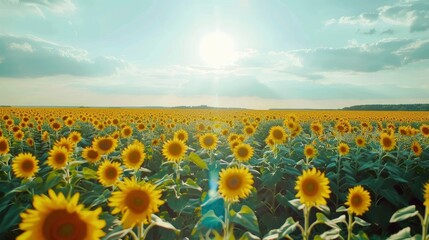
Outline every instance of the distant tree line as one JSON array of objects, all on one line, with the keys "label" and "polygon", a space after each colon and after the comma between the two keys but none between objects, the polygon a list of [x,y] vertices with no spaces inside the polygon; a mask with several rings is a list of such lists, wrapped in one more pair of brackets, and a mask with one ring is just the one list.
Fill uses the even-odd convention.
[{"label": "distant tree line", "polygon": [[376,104],[372,105],[357,105],[343,108],[343,110],[361,110],[382,111],[429,111],[429,104]]}]

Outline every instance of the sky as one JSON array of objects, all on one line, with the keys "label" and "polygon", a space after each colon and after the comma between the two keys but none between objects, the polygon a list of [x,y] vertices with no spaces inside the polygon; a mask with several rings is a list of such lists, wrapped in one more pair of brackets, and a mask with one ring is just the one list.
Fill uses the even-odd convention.
[{"label": "sky", "polygon": [[429,103],[429,0],[314,0],[310,1],[294,0],[202,0],[160,1],[136,0],[125,1],[101,0],[0,0],[0,105],[29,106],[189,106],[206,105],[218,107],[235,107],[257,109],[282,108],[299,108],[334,109],[361,104],[390,104]]}]

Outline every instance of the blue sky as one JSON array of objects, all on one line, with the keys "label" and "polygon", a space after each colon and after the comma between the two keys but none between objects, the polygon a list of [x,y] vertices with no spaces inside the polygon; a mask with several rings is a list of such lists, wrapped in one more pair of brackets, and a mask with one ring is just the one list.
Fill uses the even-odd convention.
[{"label": "blue sky", "polygon": [[226,107],[241,107],[258,109],[277,108],[340,108],[355,104],[404,103],[429,103],[429,2],[425,0],[374,1],[370,0],[323,0],[303,1],[299,0],[179,1],[31,0],[0,0],[0,105],[123,106],[151,106],[206,105]]}]

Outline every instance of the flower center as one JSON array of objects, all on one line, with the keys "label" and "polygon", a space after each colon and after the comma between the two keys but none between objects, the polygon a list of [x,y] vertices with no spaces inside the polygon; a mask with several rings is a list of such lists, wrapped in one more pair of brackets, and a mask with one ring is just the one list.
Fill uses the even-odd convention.
[{"label": "flower center", "polygon": [[351,205],[355,207],[359,207],[362,203],[362,199],[361,196],[357,195],[354,195],[351,199]]},{"label": "flower center", "polygon": [[247,148],[245,147],[240,147],[237,152],[240,157],[244,158],[248,156],[249,154],[249,152]]},{"label": "flower center", "polygon": [[239,188],[240,188],[241,184],[241,178],[239,176],[233,175],[234,176],[230,176],[227,180],[227,185],[229,189],[235,190]]},{"label": "flower center", "polygon": [[80,218],[76,212],[70,213],[64,209],[55,210],[48,215],[45,220],[43,224],[42,231],[44,237],[48,240],[55,240],[59,239],[72,240],[84,239],[87,234],[87,230],[86,223],[80,219]]},{"label": "flower center", "polygon": [[177,136],[178,139],[182,141],[185,140],[185,135],[183,133],[179,133]]},{"label": "flower center", "polygon": [[127,194],[125,201],[126,206],[133,212],[136,213],[141,213],[147,210],[149,206],[150,200],[150,198],[146,191],[139,190],[134,190]]},{"label": "flower center", "polygon": [[392,144],[392,142],[390,138],[386,137],[384,138],[383,139],[383,145],[386,147],[390,147]]},{"label": "flower center", "polygon": [[308,148],[307,147],[306,152],[308,156],[312,156],[313,154],[313,149],[312,148]]},{"label": "flower center", "polygon": [[275,139],[279,139],[279,140],[283,139],[283,134],[280,130],[276,130],[274,131],[273,132],[273,136]]},{"label": "flower center", "polygon": [[105,177],[110,180],[113,180],[117,178],[118,174],[117,169],[114,167],[111,166],[109,167],[105,170]]},{"label": "flower center", "polygon": [[168,149],[168,153],[169,151],[170,155],[175,156],[179,156],[182,152],[182,148],[180,144],[178,143],[172,142],[174,143],[169,144]]},{"label": "flower center", "polygon": [[134,164],[139,162],[141,158],[141,153],[137,150],[132,150],[134,151],[130,151],[128,157],[129,162],[134,163]]},{"label": "flower center", "polygon": [[99,156],[98,152],[94,150],[90,150],[90,152],[89,150],[87,156],[91,159],[95,159]]},{"label": "flower center", "polygon": [[60,152],[56,154],[55,158],[55,162],[58,164],[63,164],[66,160],[66,155],[62,152]]},{"label": "flower center", "polygon": [[214,143],[214,139],[210,136],[206,137],[205,137],[203,142],[205,142],[203,143],[207,146],[212,146]]},{"label": "flower center", "polygon": [[98,146],[101,150],[106,151],[110,150],[113,146],[113,144],[112,140],[108,139],[103,139],[98,142]]},{"label": "flower center", "polygon": [[22,170],[25,172],[32,172],[34,168],[34,164],[32,160],[28,159],[27,159],[23,161],[21,167],[22,165]]},{"label": "flower center", "polygon": [[423,127],[422,129],[422,133],[425,135],[429,135],[429,128],[427,127]]},{"label": "flower center", "polygon": [[318,182],[317,182],[313,179],[305,179],[302,185],[302,189],[305,195],[310,197],[316,195],[318,192],[319,187]]},{"label": "flower center", "polygon": [[6,151],[8,147],[6,141],[2,140],[4,141],[0,141],[0,152]]}]

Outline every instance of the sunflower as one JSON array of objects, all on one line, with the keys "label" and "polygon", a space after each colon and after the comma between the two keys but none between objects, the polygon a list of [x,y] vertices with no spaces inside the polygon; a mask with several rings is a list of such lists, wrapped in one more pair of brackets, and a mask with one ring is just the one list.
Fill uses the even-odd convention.
[{"label": "sunflower", "polygon": [[174,137],[172,138],[177,139],[184,142],[185,143],[187,142],[188,138],[188,134],[185,130],[181,129],[179,130],[174,133]]},{"label": "sunflower", "polygon": [[51,128],[55,131],[59,131],[62,127],[62,126],[59,122],[55,121],[51,123]]},{"label": "sunflower", "polygon": [[54,169],[59,169],[65,167],[67,163],[69,157],[69,153],[65,147],[54,146],[52,150],[50,151],[49,152],[49,156],[47,162],[47,164],[53,168]]},{"label": "sunflower", "polygon": [[89,162],[92,163],[94,163],[100,160],[101,158],[101,154],[96,150],[92,147],[87,147],[83,150],[82,154],[83,158]]},{"label": "sunflower", "polygon": [[309,159],[313,158],[317,155],[317,151],[313,145],[306,145],[304,149],[304,154],[307,159]]},{"label": "sunflower", "polygon": [[244,133],[249,136],[253,135],[255,132],[255,127],[251,126],[253,125],[247,125],[249,126],[245,126],[243,130]]},{"label": "sunflower", "polygon": [[48,142],[49,140],[49,136],[50,138],[49,133],[48,131],[44,131],[42,134],[42,141],[44,142]]},{"label": "sunflower", "polygon": [[56,141],[54,145],[55,146],[62,147],[66,148],[68,152],[73,152],[75,144],[69,139],[64,137],[60,138],[62,139]]},{"label": "sunflower", "polygon": [[349,146],[345,143],[340,143],[338,147],[338,151],[340,156],[344,156],[348,154],[350,150]]},{"label": "sunflower", "polygon": [[122,151],[121,155],[124,163],[127,168],[136,170],[140,168],[140,167],[143,163],[146,156],[146,155],[144,151],[144,146],[142,143],[138,142],[134,142],[134,143],[130,145]]},{"label": "sunflower", "polygon": [[419,142],[415,141],[414,141],[411,146],[411,150],[413,151],[415,156],[419,156],[421,155],[423,151],[421,146]]},{"label": "sunflower", "polygon": [[126,126],[122,128],[121,133],[122,137],[127,138],[131,136],[133,132],[133,130],[130,126]]},{"label": "sunflower", "polygon": [[390,151],[394,149],[396,145],[396,138],[395,140],[394,136],[390,135],[387,133],[381,133],[380,136],[380,144],[385,151]]},{"label": "sunflower", "polygon": [[75,144],[79,143],[82,139],[82,137],[80,133],[76,131],[74,131],[70,133],[68,137],[69,140]]},{"label": "sunflower", "polygon": [[232,133],[228,135],[228,142],[231,142],[237,139],[238,138],[238,134],[234,133]]},{"label": "sunflower", "polygon": [[120,177],[121,177],[123,171],[120,167],[120,163],[116,162],[111,162],[108,160],[104,160],[98,168],[97,173],[98,179],[100,183],[104,186],[108,186],[115,185]]},{"label": "sunflower", "polygon": [[102,155],[108,154],[112,152],[116,149],[118,142],[117,144],[117,140],[110,136],[106,136],[104,137],[97,137],[94,139],[92,144],[94,149]]},{"label": "sunflower", "polygon": [[366,145],[366,141],[365,140],[362,136],[359,136],[355,138],[355,142],[358,147],[364,147]]},{"label": "sunflower", "polygon": [[317,121],[315,121],[310,124],[311,131],[318,135],[322,134],[324,129],[323,130],[323,125],[319,122]]},{"label": "sunflower", "polygon": [[428,137],[429,137],[429,125],[425,124],[424,123],[421,127],[420,125],[420,130],[423,136]]},{"label": "sunflower", "polygon": [[329,198],[329,194],[331,193],[329,186],[329,180],[325,176],[325,174],[314,168],[304,171],[302,175],[297,178],[295,189],[299,192],[295,195],[301,200],[299,201],[309,207],[313,206],[326,205],[327,203],[325,198]]},{"label": "sunflower", "polygon": [[7,139],[5,137],[1,136],[0,139],[0,155],[7,154],[10,150],[9,144]]},{"label": "sunflower", "polygon": [[38,172],[39,168],[38,164],[39,160],[37,160],[35,156],[34,156],[30,153],[21,153],[17,155],[13,161],[12,166],[13,171],[15,175],[19,178],[30,178],[32,177]]},{"label": "sunflower", "polygon": [[254,183],[253,177],[247,168],[243,167],[240,168],[234,167],[230,168],[224,169],[220,172],[219,187],[219,193],[226,201],[230,202],[237,201],[241,198],[243,199],[247,197],[250,193],[252,188],[252,184]]},{"label": "sunflower", "polygon": [[79,193],[74,194],[71,198],[66,198],[61,191],[58,195],[50,188],[49,196],[43,195],[34,195],[33,202],[34,209],[29,209],[20,214],[22,221],[18,227],[25,232],[17,237],[17,240],[23,240],[44,239],[48,240],[61,239],[74,239],[91,240],[99,239],[106,234],[101,230],[106,224],[105,220],[98,219],[103,209],[99,208],[93,211],[84,208],[83,204],[78,204],[79,198]]},{"label": "sunflower", "polygon": [[155,189],[155,186],[149,183],[139,182],[136,181],[135,176],[130,179],[126,178],[118,184],[119,190],[112,193],[112,195],[109,199],[109,206],[113,208],[112,214],[122,213],[121,222],[124,228],[132,228],[137,225],[149,223],[151,220],[151,215],[159,211],[159,206],[165,202],[160,199],[162,191]]},{"label": "sunflower", "polygon": [[366,212],[369,208],[371,204],[371,200],[369,192],[362,187],[362,186],[359,185],[349,189],[349,193],[345,205],[349,206],[348,210],[350,214],[356,214],[357,216],[361,215]]},{"label": "sunflower", "polygon": [[275,147],[275,143],[272,137],[270,136],[269,136],[265,138],[265,142],[267,146],[268,146],[272,149]]},{"label": "sunflower", "polygon": [[424,202],[423,204],[427,207],[425,208],[429,208],[429,182],[425,184],[424,187]]},{"label": "sunflower", "polygon": [[172,139],[174,140],[169,140],[164,143],[162,149],[162,153],[167,160],[169,161],[173,161],[177,162],[181,161],[184,157],[187,149],[187,147],[184,142],[176,139]]},{"label": "sunflower", "polygon": [[233,154],[236,159],[240,161],[245,162],[249,161],[252,157],[254,153],[254,149],[248,144],[244,143],[239,143],[233,150]]},{"label": "sunflower", "polygon": [[23,140],[24,136],[25,136],[23,131],[19,130],[14,133],[14,138],[19,141]]},{"label": "sunflower", "polygon": [[287,135],[283,127],[279,126],[274,126],[270,128],[269,135],[272,138],[276,145],[277,144],[281,144],[285,142],[287,137]]},{"label": "sunflower", "polygon": [[218,139],[216,135],[211,133],[207,133],[199,137],[199,140],[200,146],[204,149],[208,150],[212,150],[216,149],[217,145],[217,141]]}]

